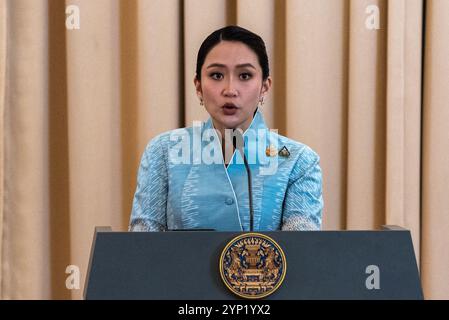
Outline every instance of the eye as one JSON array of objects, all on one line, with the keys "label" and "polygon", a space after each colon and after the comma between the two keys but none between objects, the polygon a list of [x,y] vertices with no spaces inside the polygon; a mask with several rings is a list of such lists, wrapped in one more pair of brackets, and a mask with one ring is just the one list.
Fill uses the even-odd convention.
[{"label": "eye", "polygon": [[252,78],[252,74],[250,73],[244,73],[240,74],[240,79],[243,80],[248,80]]},{"label": "eye", "polygon": [[223,79],[223,74],[218,72],[213,72],[215,73],[211,73],[210,76],[211,78],[215,80],[219,80]]}]

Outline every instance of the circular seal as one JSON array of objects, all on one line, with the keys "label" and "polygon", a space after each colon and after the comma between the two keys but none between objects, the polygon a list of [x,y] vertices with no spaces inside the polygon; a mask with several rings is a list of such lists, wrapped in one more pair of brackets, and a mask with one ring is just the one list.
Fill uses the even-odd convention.
[{"label": "circular seal", "polygon": [[222,279],[227,287],[234,293],[239,296],[245,298],[254,299],[266,297],[276,291],[283,282],[286,272],[287,265],[284,253],[278,244],[272,239],[265,235],[257,233],[245,233],[231,240],[224,249],[221,255],[220,262],[220,272]]}]

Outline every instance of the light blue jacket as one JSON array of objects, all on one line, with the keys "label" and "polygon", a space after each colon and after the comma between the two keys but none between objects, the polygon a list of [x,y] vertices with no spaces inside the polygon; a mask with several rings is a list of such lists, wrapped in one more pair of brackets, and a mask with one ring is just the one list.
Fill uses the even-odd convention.
[{"label": "light blue jacket", "polygon": [[[130,221],[129,231],[160,231],[169,229],[214,229],[218,231],[249,231],[250,221],[247,173],[240,153],[236,150],[228,167],[224,166],[221,144],[210,118],[206,123],[199,122],[188,128],[177,129],[163,133],[152,139],[145,149],[140,165]],[[318,155],[307,146],[268,130],[261,113],[257,111],[248,130],[244,132],[245,141],[244,150],[251,168],[253,197],[254,231],[287,230],[317,230],[321,229],[323,204],[322,193],[322,178]],[[267,152],[270,145],[273,152]],[[284,152],[275,152],[284,148]]]}]

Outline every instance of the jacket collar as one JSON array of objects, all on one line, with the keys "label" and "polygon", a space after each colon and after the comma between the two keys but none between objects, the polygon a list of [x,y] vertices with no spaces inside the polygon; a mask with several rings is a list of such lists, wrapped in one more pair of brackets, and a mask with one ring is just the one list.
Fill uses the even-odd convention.
[{"label": "jacket collar", "polygon": [[[258,109],[257,109],[250,125],[243,134],[245,141],[244,152],[249,163],[258,165],[262,163],[266,163],[268,159],[265,153],[265,148],[272,144],[272,136],[266,125],[262,112]],[[235,164],[243,164],[243,159],[240,153],[237,149],[233,155],[230,165]],[[204,123],[203,130],[214,129],[212,118],[211,117]],[[220,145],[215,147],[221,151],[221,142],[215,130],[216,143]],[[260,140],[261,136],[266,141]]]}]

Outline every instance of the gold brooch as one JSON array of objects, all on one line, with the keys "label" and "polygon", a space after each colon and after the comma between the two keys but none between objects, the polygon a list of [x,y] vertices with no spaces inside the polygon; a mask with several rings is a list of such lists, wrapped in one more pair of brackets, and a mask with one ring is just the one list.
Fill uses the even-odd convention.
[{"label": "gold brooch", "polygon": [[257,233],[247,233],[239,236],[230,241],[222,252],[220,260],[220,273],[223,281],[228,288],[235,294],[241,297],[251,299],[263,298],[271,294],[277,290],[283,282],[286,272],[287,265],[284,253],[278,244],[271,238],[263,234]]},{"label": "gold brooch", "polygon": [[273,157],[277,155],[278,154],[278,150],[272,145],[270,145],[270,146],[266,148],[266,156]]}]

